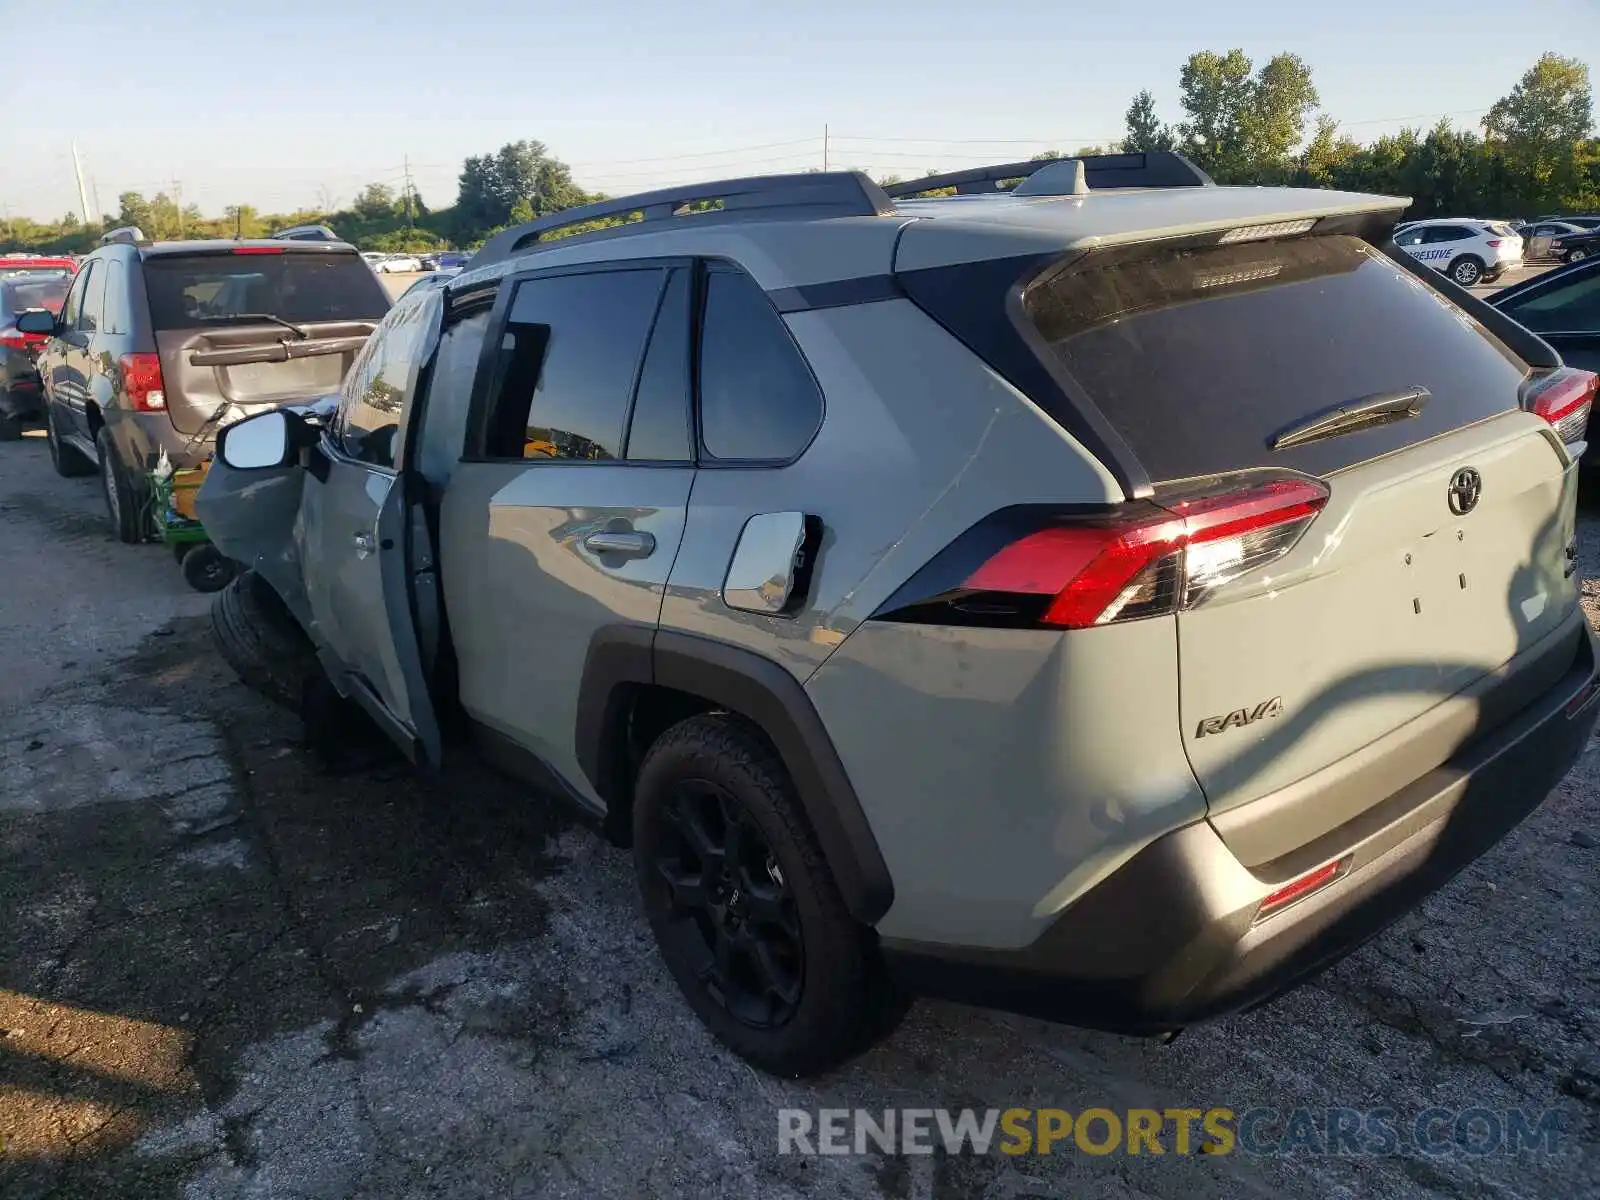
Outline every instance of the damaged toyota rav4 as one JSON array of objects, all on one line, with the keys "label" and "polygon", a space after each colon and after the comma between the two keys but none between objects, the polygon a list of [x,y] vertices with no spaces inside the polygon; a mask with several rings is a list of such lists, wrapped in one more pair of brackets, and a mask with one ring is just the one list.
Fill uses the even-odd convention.
[{"label": "damaged toyota rav4", "polygon": [[1596,378],[1567,368],[1548,345],[1392,245],[1405,199],[1325,191],[1218,187],[1178,155],[1130,154],[982,168],[883,188],[854,172],[734,180],[605,201],[500,232],[457,277],[399,303],[360,352],[336,397],[229,426],[198,506],[220,548],[253,568],[216,599],[219,648],[245,679],[290,705],[330,689],[364,712],[427,771],[473,754],[590,812],[635,858],[643,905],[667,966],[705,1025],[752,1064],[787,1075],[827,1070],[887,1034],[912,995],[940,996],[1114,1031],[1157,1035],[1265,1001],[1346,953],[1436,890],[1531,812],[1575,760],[1595,725],[1596,656],[1575,579],[1575,471]]}]

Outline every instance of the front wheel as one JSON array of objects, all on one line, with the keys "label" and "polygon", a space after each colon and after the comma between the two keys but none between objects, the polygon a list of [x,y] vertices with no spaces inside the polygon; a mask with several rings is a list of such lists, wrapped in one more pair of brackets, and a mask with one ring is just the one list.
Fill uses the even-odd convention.
[{"label": "front wheel", "polygon": [[906,1009],[885,978],[873,934],[850,916],[781,761],[759,733],[728,714],[704,714],[687,719],[663,733],[647,754],[638,778],[633,819],[636,870],[645,908],[663,958],[693,1010],[716,1037],[749,1062],[771,1073],[792,1077],[816,1074],[837,1066],[888,1033]]},{"label": "front wheel", "polygon": [[1452,263],[1449,272],[1451,278],[1459,285],[1465,287],[1473,286],[1479,283],[1484,273],[1483,264],[1475,258],[1469,256],[1465,256]]}]

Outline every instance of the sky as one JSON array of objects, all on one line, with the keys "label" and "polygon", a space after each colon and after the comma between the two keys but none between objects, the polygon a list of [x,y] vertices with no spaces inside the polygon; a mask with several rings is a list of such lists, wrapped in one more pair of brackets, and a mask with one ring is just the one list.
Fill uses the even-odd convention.
[{"label": "sky", "polygon": [[462,158],[531,137],[572,166],[579,185],[616,194],[698,180],[819,167],[828,164],[910,176],[1106,141],[1122,135],[1124,110],[1137,90],[1150,88],[1164,120],[1179,120],[1178,69],[1193,50],[1241,48],[1259,64],[1283,50],[1309,62],[1325,110],[1360,141],[1443,117],[1471,127],[1546,49],[1600,66],[1600,0],[1382,0],[1296,6],[1273,0],[1140,0],[1136,3],[1072,0],[805,0],[797,4],[612,0],[584,3],[490,0],[279,0],[270,6],[184,0],[83,0],[46,10],[0,0],[8,63],[38,54],[51,68],[40,76],[10,72],[9,107],[0,129],[0,215],[54,220],[79,206],[70,148],[76,142],[95,206],[115,212],[118,193],[167,191],[213,215],[238,202],[269,212],[348,203],[368,181],[400,186],[407,169],[430,207],[453,204]]}]

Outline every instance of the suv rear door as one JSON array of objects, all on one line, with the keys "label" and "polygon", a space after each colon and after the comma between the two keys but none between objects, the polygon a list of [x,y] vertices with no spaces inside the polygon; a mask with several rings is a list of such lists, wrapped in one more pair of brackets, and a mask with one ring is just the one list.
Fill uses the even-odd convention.
[{"label": "suv rear door", "polygon": [[203,437],[218,420],[335,392],[375,325],[391,307],[386,293],[355,251],[322,243],[282,242],[272,246],[219,244],[216,249],[148,253],[143,260],[144,287],[166,392],[167,412],[178,434]]},{"label": "suv rear door", "polygon": [[523,273],[503,282],[490,323],[460,463],[450,472],[439,517],[444,597],[457,664],[460,702],[471,718],[566,780],[583,787],[574,738],[580,681],[591,645],[602,628],[634,629],[652,637],[683,532],[695,473],[689,434],[689,347],[691,271],[687,260],[652,260]]},{"label": "suv rear door", "polygon": [[[1527,366],[1462,310],[1355,237],[1331,236],[1147,251],[1097,267],[1095,254],[1070,264],[1029,291],[1024,304],[1061,366],[1104,414],[1155,481],[1158,501],[1173,480],[1227,490],[1229,473],[1253,470],[1318,478],[1330,489],[1326,506],[1287,555],[1220,588],[1177,616],[1181,719],[1190,760],[1216,816],[1364,752],[1393,769],[1352,792],[1351,804],[1370,803],[1442,762],[1469,736],[1504,716],[1488,701],[1457,702],[1449,731],[1420,736],[1435,714],[1399,736],[1416,753],[1402,762],[1377,749],[1383,739],[1552,637],[1565,637],[1575,613],[1576,595],[1565,553],[1573,535],[1575,474],[1547,424],[1519,407]],[[1282,436],[1342,404],[1419,390],[1427,393],[1413,414],[1347,425],[1344,432],[1297,441]],[[1345,816],[1328,810],[1329,829]]]}]

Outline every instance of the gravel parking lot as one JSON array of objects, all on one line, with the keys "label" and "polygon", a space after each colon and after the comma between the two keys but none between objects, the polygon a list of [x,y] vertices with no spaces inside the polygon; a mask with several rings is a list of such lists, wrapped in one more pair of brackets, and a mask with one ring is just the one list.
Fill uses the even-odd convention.
[{"label": "gravel parking lot", "polygon": [[[210,651],[205,598],[187,590],[167,552],[112,541],[94,482],[56,478],[38,437],[0,450],[0,1076],[0,1195],[18,1200],[52,1197],[358,1198],[546,1196],[845,1197],[1573,1197],[1597,1195],[1600,1136],[1600,758],[1592,750],[1526,825],[1425,907],[1323,977],[1266,1008],[1157,1045],[940,1004],[921,1004],[887,1044],[829,1079],[800,1085],[759,1076],[710,1040],[670,985],[636,905],[630,863],[546,799],[482,774],[430,785],[393,760],[330,773],[303,751],[297,725],[236,682]],[[1274,1110],[1391,1107],[1404,1123],[1427,1108],[1559,1111],[1563,1134],[1553,1154],[1095,1156],[1061,1148],[1047,1157],[778,1156],[778,1108],[868,1107],[1252,1108]],[[1581,535],[1585,577],[1600,577],[1600,517],[1585,517]]]}]

